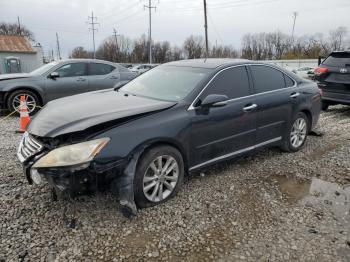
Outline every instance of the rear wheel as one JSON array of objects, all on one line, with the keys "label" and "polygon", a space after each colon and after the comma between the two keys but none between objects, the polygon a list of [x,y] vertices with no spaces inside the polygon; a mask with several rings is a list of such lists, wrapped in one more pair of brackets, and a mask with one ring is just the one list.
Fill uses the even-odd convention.
[{"label": "rear wheel", "polygon": [[166,201],[177,194],[182,184],[184,175],[184,165],[182,157],[179,151],[172,147],[168,146],[160,146],[151,149],[141,158],[136,171],[134,182],[135,202],[140,208],[154,206],[162,203]]},{"label": "rear wheel", "polygon": [[303,112],[299,112],[294,118],[291,125],[288,130],[286,135],[285,136],[282,146],[281,145],[282,150],[289,152],[296,152],[300,150],[303,146],[305,143],[310,127],[310,122],[308,118]]},{"label": "rear wheel", "polygon": [[27,90],[17,90],[10,94],[8,98],[7,103],[8,108],[11,112],[15,111],[19,113],[20,101],[21,96],[24,96],[27,106],[29,114],[33,115],[34,114],[39,110],[38,106],[40,105],[40,101],[38,97],[34,92]]}]

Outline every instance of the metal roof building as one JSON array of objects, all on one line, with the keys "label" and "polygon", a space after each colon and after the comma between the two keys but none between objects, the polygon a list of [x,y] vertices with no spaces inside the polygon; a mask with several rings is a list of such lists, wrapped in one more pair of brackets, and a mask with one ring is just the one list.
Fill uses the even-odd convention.
[{"label": "metal roof building", "polygon": [[42,49],[40,45],[33,47],[28,40],[24,36],[6,35],[0,35],[0,74],[13,73],[29,72],[43,65],[43,54]]}]

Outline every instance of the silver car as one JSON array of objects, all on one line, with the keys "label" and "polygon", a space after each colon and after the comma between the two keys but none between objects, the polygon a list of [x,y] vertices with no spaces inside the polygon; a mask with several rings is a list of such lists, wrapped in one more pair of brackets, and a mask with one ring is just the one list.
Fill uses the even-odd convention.
[{"label": "silver car", "polygon": [[28,74],[12,74],[0,75],[0,108],[12,111],[18,111],[20,103],[20,97],[24,95],[30,114],[35,113],[39,107],[44,105],[48,102],[55,99],[82,93],[121,86],[136,77],[137,74],[122,66],[111,62],[91,59],[70,59],[66,60],[56,61],[45,65]]}]

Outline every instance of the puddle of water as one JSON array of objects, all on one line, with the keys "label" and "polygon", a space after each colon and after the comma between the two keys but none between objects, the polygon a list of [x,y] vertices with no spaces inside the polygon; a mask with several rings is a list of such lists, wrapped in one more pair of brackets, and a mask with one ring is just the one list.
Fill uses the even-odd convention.
[{"label": "puddle of water", "polygon": [[270,177],[270,181],[278,186],[279,191],[283,194],[286,200],[290,203],[299,203],[307,205],[328,207],[326,208],[331,211],[336,219],[346,223],[350,223],[350,187],[343,187],[338,184],[324,181],[317,178],[308,179],[290,178],[283,176],[279,176],[275,175]]}]

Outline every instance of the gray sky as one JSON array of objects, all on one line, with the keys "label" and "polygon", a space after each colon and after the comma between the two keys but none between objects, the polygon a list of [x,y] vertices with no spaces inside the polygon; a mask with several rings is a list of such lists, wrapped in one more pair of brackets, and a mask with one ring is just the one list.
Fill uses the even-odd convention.
[{"label": "gray sky", "polygon": [[[148,31],[148,12],[143,8],[143,4],[148,4],[148,0],[12,0],[0,0],[0,21],[9,22],[16,22],[18,15],[22,23],[34,32],[37,41],[41,43],[46,51],[50,49],[55,49],[55,32],[59,33],[63,56],[67,56],[72,49],[77,46],[83,46],[88,49],[92,49],[92,35],[86,23],[88,17],[94,10],[94,15],[98,17],[99,27],[96,36],[96,45],[112,34],[113,27],[117,27],[118,33],[131,38],[135,38]],[[269,32],[277,30],[290,34],[292,29],[292,12],[297,10],[298,14],[295,30],[295,35],[311,34],[319,32],[327,35],[330,30],[345,25],[350,31],[350,0],[207,0],[209,17],[208,23],[209,29],[209,41],[213,44],[230,44],[239,48],[241,36],[246,33],[263,32]],[[152,3],[158,7],[152,16],[153,20],[152,27],[154,40],[167,40],[176,45],[181,45],[186,37],[192,34],[203,34],[203,0],[160,0],[156,0]]]}]

